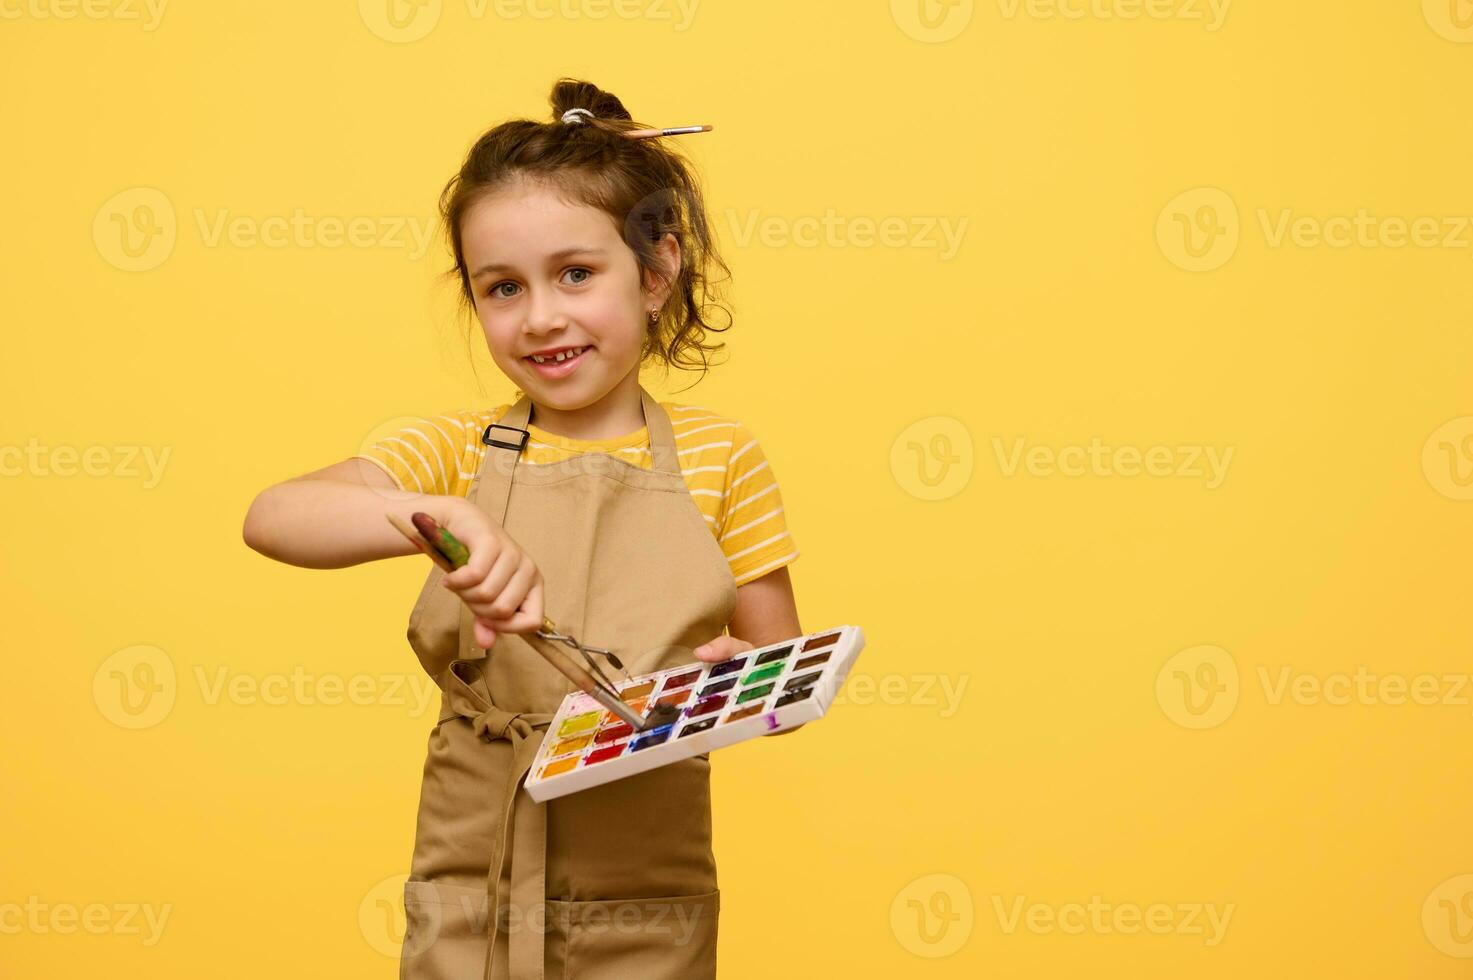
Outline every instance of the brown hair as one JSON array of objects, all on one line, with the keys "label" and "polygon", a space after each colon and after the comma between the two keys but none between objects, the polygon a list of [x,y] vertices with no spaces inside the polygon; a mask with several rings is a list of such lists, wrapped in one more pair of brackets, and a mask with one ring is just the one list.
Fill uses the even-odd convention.
[{"label": "brown hair", "polygon": [[[475,299],[462,247],[461,222],[467,210],[482,197],[520,178],[548,184],[570,201],[600,208],[621,228],[623,240],[635,254],[642,274],[671,285],[670,297],[656,322],[648,323],[640,362],[654,358],[668,367],[710,369],[709,355],[726,347],[722,342],[707,344],[705,334],[730,329],[730,313],[716,301],[711,272],[718,270],[726,280],[731,273],[717,252],[702,196],[689,163],[668,144],[671,137],[629,139],[619,132],[649,127],[635,122],[618,98],[586,81],[562,77],[554,85],[550,96],[552,122],[512,119],[485,132],[471,148],[457,174],[449,180],[440,197],[440,213],[455,263],[445,276],[459,283],[461,308],[475,319]],[[680,245],[681,266],[673,281],[665,278],[656,258],[655,246],[668,232]],[[590,110],[582,124],[564,123],[560,118],[572,107]],[[725,326],[714,326],[708,317],[717,310],[728,320]]]}]

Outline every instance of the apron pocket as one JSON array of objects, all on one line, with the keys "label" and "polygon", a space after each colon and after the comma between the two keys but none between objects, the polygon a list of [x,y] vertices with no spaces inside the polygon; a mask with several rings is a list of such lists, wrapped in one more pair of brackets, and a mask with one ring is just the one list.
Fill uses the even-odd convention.
[{"label": "apron pocket", "polygon": [[484,971],[487,948],[488,897],[485,885],[472,887],[410,878],[404,885],[404,904],[406,915],[406,932],[401,954],[400,980],[459,980],[466,977],[479,977]]},{"label": "apron pocket", "polygon": [[719,890],[703,894],[669,897],[588,901],[548,901],[550,924],[554,933],[547,945],[546,977],[582,980],[626,980],[632,976],[647,980],[701,980],[715,977]]}]

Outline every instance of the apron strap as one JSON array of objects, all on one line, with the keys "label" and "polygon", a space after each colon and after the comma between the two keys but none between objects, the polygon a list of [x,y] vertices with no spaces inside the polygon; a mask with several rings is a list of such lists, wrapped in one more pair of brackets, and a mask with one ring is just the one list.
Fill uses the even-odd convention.
[{"label": "apron strap", "polygon": [[677,476],[682,476],[675,444],[672,422],[668,414],[648,393],[641,385],[640,390],[646,425],[649,433],[653,469]]},{"label": "apron strap", "polygon": [[[505,414],[499,422],[488,425],[481,435],[481,442],[488,447],[482,468],[473,480],[468,496],[474,498],[477,488],[488,467],[495,466],[505,478],[488,488],[486,506],[491,515],[504,526],[514,469],[530,436],[528,428],[532,406],[529,396],[523,395]],[[653,469],[660,472],[681,476],[671,417],[641,384],[639,389],[643,414],[649,438]]]},{"label": "apron strap", "polygon": [[485,507],[500,525],[505,526],[510,491],[515,468],[530,436],[526,427],[530,418],[531,400],[524,394],[498,422],[487,426],[481,437],[482,443],[488,447],[482,465],[469,489],[468,497],[474,500],[483,477],[493,466],[505,478],[492,481],[485,494]]},{"label": "apron strap", "polygon": [[[508,712],[497,707],[480,688],[485,685],[467,683],[456,668],[467,661],[455,661],[446,674],[446,715],[469,718],[475,732],[486,741],[505,739],[511,743],[513,759],[507,773],[502,818],[489,865],[487,884],[489,911],[485,978],[491,980],[504,906],[519,917],[513,927],[509,922],[509,972],[515,978],[544,978],[544,933],[548,930],[545,885],[546,807],[534,802],[520,785],[536,757],[541,740],[532,736],[547,728],[553,716],[544,714]],[[502,871],[510,854],[510,887],[501,886]]]}]

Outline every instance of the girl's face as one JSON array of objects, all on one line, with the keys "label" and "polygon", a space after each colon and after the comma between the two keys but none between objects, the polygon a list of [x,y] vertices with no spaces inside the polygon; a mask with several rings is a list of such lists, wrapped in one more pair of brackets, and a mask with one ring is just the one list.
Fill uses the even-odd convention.
[{"label": "girl's face", "polygon": [[[638,373],[650,307],[662,305],[669,292],[651,278],[649,291],[636,258],[607,214],[595,207],[567,202],[550,189],[526,182],[516,182],[479,200],[462,218],[462,248],[477,311],[492,356],[499,368],[539,406],[557,413],[576,413],[592,406],[612,407],[624,395],[637,407]],[[673,236],[666,239],[662,258],[677,249]]]}]

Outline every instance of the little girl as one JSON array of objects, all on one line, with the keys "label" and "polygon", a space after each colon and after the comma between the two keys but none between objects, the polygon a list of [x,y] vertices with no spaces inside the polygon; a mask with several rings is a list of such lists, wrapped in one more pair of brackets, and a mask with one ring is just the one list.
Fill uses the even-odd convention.
[{"label": "little girl", "polygon": [[440,199],[463,305],[479,320],[492,358],[519,391],[515,404],[427,417],[362,454],[268,488],[251,504],[244,540],[260,553],[298,566],[332,568],[417,552],[384,517],[425,511],[469,547],[469,563],[451,574],[431,570],[409,618],[408,638],[423,667],[442,687],[442,709],[429,739],[411,870],[404,897],[408,922],[400,978],[540,977],[693,979],[715,974],[718,894],[711,840],[708,757],[704,755],[538,805],[520,787],[553,711],[572,687],[521,638],[548,617],[584,642],[616,650],[631,674],[659,670],[696,658],[709,661],[802,634],[786,566],[799,556],[785,525],[779,489],[757,443],[740,423],[703,408],[653,400],[639,381],[644,363],[707,368],[707,346],[708,270],[720,268],[698,186],[666,137],[624,135],[640,129],[618,99],[586,82],[562,79],[552,88],[552,121],[509,120],[480,136]]}]

